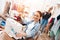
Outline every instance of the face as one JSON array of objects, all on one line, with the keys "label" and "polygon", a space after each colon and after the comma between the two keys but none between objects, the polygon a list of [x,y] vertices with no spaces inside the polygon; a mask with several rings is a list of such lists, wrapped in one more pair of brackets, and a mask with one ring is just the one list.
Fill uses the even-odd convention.
[{"label": "face", "polygon": [[35,12],[33,17],[34,21],[39,21],[40,17],[40,14],[37,12]]},{"label": "face", "polygon": [[19,12],[23,12],[25,7],[22,5],[20,6],[19,4],[17,7],[17,11]]},{"label": "face", "polygon": [[24,12],[24,16],[27,17],[28,17],[29,13],[28,12]]},{"label": "face", "polygon": [[24,18],[28,17],[29,13],[28,12],[24,12],[21,16],[23,18]]}]

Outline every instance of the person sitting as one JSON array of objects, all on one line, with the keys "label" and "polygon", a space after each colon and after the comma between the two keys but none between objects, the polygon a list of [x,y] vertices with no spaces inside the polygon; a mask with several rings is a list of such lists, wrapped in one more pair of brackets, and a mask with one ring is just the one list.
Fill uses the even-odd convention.
[{"label": "person sitting", "polygon": [[35,40],[33,38],[38,31],[40,27],[40,25],[39,21],[41,17],[41,12],[40,11],[36,11],[34,14],[33,18],[33,22],[32,20],[31,22],[27,24],[25,32],[17,33],[17,37],[22,37],[20,36],[25,37],[27,38],[24,40]]}]

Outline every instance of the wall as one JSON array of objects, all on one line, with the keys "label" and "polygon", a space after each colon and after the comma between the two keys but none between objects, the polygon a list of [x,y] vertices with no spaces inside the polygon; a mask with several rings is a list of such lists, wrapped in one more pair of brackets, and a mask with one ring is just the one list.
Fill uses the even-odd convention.
[{"label": "wall", "polygon": [[[53,6],[58,3],[60,3],[60,0],[14,0],[15,3],[22,4],[28,6],[31,12],[33,12],[37,10],[39,10],[43,12],[43,11],[47,11],[49,7]],[[6,0],[0,0],[0,14],[2,12],[5,4],[4,4]],[[12,0],[7,0],[10,1]]]}]

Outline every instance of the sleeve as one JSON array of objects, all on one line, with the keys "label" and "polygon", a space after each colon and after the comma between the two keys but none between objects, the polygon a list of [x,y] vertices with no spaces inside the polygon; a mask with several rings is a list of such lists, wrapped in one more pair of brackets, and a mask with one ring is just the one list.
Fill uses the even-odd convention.
[{"label": "sleeve", "polygon": [[26,31],[27,37],[34,37],[36,33],[37,33],[39,29],[39,25],[36,25],[30,32],[28,29],[27,33]]}]

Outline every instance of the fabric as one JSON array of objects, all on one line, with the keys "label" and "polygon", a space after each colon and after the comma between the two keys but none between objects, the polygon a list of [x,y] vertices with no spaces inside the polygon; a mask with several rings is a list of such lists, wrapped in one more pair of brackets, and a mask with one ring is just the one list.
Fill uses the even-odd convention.
[{"label": "fabric", "polygon": [[0,20],[0,26],[5,26],[6,24],[5,19],[4,21],[1,17]]},{"label": "fabric", "polygon": [[52,26],[51,31],[55,32],[54,33],[55,36],[59,28],[60,24],[60,20],[59,20]]},{"label": "fabric", "polygon": [[42,19],[42,21],[41,25],[42,31],[43,31],[48,22],[48,20]]},{"label": "fabric", "polygon": [[55,37],[55,40],[60,40],[60,30],[59,28]]},{"label": "fabric", "polygon": [[53,19],[52,17],[49,22],[50,24],[53,20]]},{"label": "fabric", "polygon": [[10,10],[9,13],[9,17],[11,17],[11,18],[15,19],[17,18],[13,16],[18,16],[20,14],[15,10]]},{"label": "fabric", "polygon": [[21,23],[22,25],[23,23],[23,22],[21,18],[22,17],[16,16],[13,17],[17,18],[15,20]]},{"label": "fabric", "polygon": [[38,26],[40,26],[39,22],[35,23],[36,22],[31,22],[31,23],[27,25],[27,29],[26,32],[27,36],[25,37],[34,37],[35,35],[38,31],[40,27]]},{"label": "fabric", "polygon": [[44,13],[43,14],[43,19],[49,20],[48,19],[50,18],[51,14],[51,13],[46,12]]},{"label": "fabric", "polygon": [[2,21],[1,24],[3,26],[5,26],[6,22],[4,21]]},{"label": "fabric", "polygon": [[13,38],[19,39],[21,37],[17,38],[19,37],[16,37],[15,33],[20,33],[22,31],[22,27],[23,27],[21,24],[10,18],[7,18],[6,23],[5,30],[7,34],[11,37],[15,37]]}]

